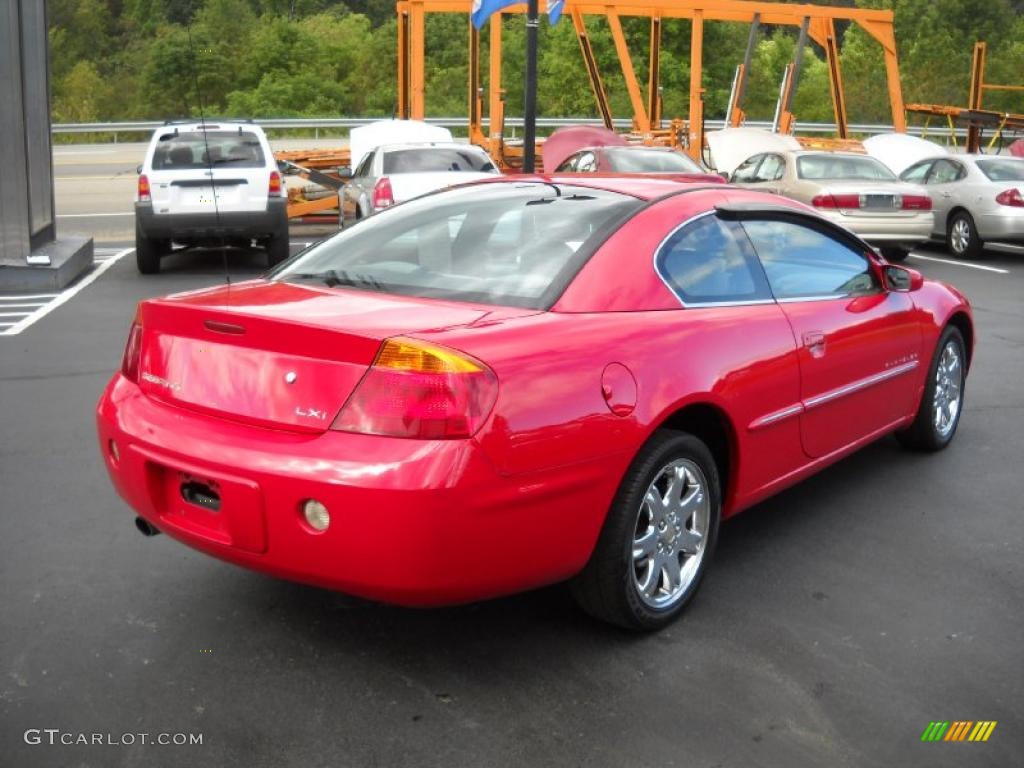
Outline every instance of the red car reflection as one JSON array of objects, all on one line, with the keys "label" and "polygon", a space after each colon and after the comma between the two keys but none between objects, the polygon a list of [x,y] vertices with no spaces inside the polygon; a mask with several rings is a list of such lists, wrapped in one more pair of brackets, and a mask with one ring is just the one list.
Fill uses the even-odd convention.
[{"label": "red car reflection", "polygon": [[550,176],[478,183],[419,198],[381,213],[301,253],[263,279],[141,302],[120,370],[98,404],[98,436],[110,477],[146,534],[161,531],[211,555],[268,573],[398,604],[429,605],[478,600],[568,579],[587,612],[631,628],[659,628],[678,614],[697,591],[714,549],[719,522],[890,432],[915,449],[945,448],[957,429],[974,338],[970,307],[957,290],[880,259],[866,244],[796,202],[720,185],[682,185],[659,179]]}]

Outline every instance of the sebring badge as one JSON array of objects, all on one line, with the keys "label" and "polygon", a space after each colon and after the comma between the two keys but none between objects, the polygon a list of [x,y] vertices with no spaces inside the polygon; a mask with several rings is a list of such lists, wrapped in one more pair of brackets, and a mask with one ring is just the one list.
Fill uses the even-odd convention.
[{"label": "sebring badge", "polygon": [[148,372],[144,372],[140,375],[142,379],[150,383],[163,387],[172,391],[180,391],[181,385],[171,382]]}]

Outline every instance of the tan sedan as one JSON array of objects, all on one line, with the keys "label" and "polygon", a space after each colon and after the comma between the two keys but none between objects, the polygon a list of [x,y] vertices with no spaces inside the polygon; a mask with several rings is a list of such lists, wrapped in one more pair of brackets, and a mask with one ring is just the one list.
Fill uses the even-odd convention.
[{"label": "tan sedan", "polygon": [[929,240],[934,224],[931,199],[923,188],[900,181],[889,169],[873,158],[856,153],[811,151],[772,151],[754,155],[738,166],[729,179],[736,185],[784,195],[815,207],[821,214],[852,231],[877,248],[890,261],[902,261],[913,246]]}]

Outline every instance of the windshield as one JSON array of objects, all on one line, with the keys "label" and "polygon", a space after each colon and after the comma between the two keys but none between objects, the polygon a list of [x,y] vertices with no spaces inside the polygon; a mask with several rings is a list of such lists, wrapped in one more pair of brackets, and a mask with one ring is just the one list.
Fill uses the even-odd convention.
[{"label": "windshield", "polygon": [[704,173],[703,169],[689,157],[677,152],[651,149],[643,149],[623,148],[621,149],[606,149],[607,156],[613,171],[627,173]]},{"label": "windshield", "polygon": [[463,148],[429,147],[389,151],[384,154],[383,174],[391,174],[427,172],[495,172],[496,168],[488,155],[481,151],[468,146]]},{"label": "windshield", "polygon": [[833,180],[895,181],[896,177],[890,170],[873,158],[846,155],[824,154],[800,155],[797,160],[798,178],[810,180]]},{"label": "windshield", "polygon": [[201,168],[211,165],[245,168],[264,167],[264,154],[257,136],[253,132],[223,130],[219,131],[171,132],[160,136],[152,160],[152,170],[165,170]]},{"label": "windshield", "polygon": [[1024,160],[1012,159],[987,159],[976,161],[976,164],[989,180],[998,182],[1007,181],[1024,181]]},{"label": "windshield", "polygon": [[270,275],[270,279],[285,281],[316,281],[331,286],[343,286],[394,294],[543,309],[554,299],[546,294],[568,283],[592,252],[642,202],[621,194],[579,187],[539,183],[503,183],[468,186],[414,199],[367,218],[314,247]]}]

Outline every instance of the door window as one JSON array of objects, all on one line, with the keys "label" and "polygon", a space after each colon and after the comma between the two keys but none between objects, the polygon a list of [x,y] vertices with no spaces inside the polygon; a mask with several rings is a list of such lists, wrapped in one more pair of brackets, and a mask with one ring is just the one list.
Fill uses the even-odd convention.
[{"label": "door window", "polygon": [[371,152],[367,154],[359,164],[353,174],[353,177],[362,178],[368,177],[370,175],[370,171],[375,153],[371,151]]},{"label": "door window", "polygon": [[783,176],[785,169],[785,162],[781,156],[773,154],[765,155],[763,160],[758,168],[753,180],[757,182],[770,182],[778,180]]},{"label": "door window", "polygon": [[765,300],[770,301],[771,297],[761,269],[742,231],[735,222],[725,222],[708,213],[686,225],[673,234],[660,249],[655,260],[657,272],[684,304],[728,303]]},{"label": "door window", "polygon": [[763,219],[743,221],[742,225],[760,258],[772,292],[777,299],[809,299],[854,296],[877,292],[881,287],[865,256],[849,244],[820,230],[787,220]]},{"label": "door window", "polygon": [[592,152],[585,152],[580,154],[576,164],[576,171],[582,173],[591,173],[597,171],[596,155]]},{"label": "door window", "polygon": [[744,162],[735,169],[731,181],[738,183],[750,182],[755,180],[755,173],[763,155],[755,155]]},{"label": "door window", "polygon": [[963,175],[963,170],[961,166],[948,160],[938,160],[935,163],[928,178],[928,184],[937,184],[950,183],[959,180]]}]

